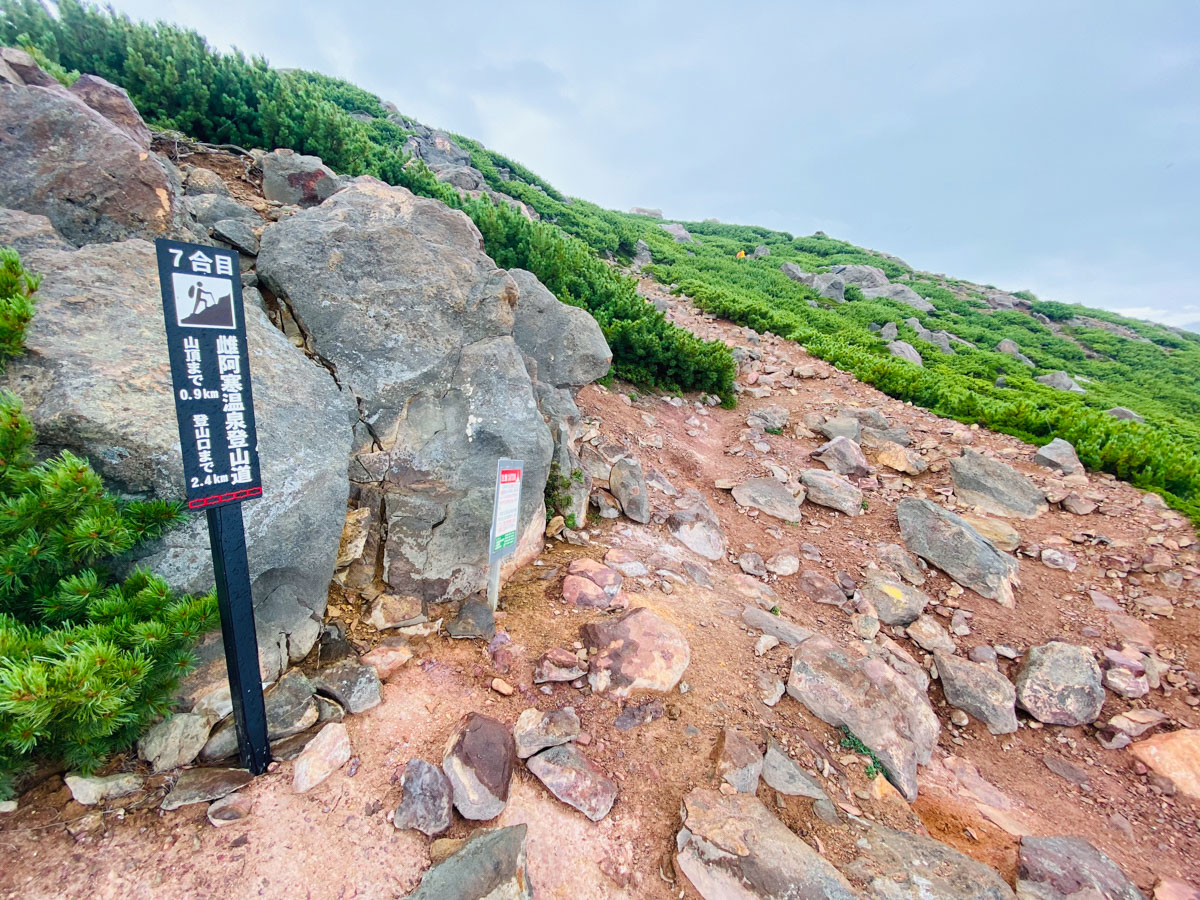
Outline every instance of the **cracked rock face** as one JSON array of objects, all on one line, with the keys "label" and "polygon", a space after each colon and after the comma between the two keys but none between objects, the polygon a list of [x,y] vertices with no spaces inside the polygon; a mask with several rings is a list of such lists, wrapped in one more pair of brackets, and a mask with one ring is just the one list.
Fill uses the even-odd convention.
[{"label": "cracked rock face", "polygon": [[361,583],[381,582],[391,592],[427,603],[459,600],[483,588],[497,457],[523,459],[526,485],[520,510],[524,539],[544,522],[542,493],[553,449],[551,434],[537,405],[534,383],[512,334],[520,292],[515,281],[483,253],[480,233],[463,213],[364,177],[320,204],[265,229],[258,259],[259,279],[291,313],[310,347],[358,402],[351,473],[356,493],[369,498],[372,535],[363,545],[368,571],[355,575]]}]

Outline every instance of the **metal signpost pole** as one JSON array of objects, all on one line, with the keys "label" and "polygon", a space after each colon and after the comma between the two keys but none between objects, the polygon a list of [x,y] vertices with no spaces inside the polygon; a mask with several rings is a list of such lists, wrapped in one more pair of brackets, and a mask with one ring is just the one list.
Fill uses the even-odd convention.
[{"label": "metal signpost pole", "polygon": [[242,765],[255,775],[265,772],[270,756],[241,503],[262,496],[262,492],[238,256],[230,250],[159,239],[156,248],[188,509],[206,512],[236,733]]}]

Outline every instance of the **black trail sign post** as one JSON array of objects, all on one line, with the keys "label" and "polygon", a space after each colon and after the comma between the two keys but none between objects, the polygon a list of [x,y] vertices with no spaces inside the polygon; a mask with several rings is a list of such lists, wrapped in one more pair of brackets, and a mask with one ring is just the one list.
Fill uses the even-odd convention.
[{"label": "black trail sign post", "polygon": [[238,258],[235,252],[211,247],[159,239],[156,248],[175,402],[181,443],[188,509],[206,512],[235,723],[242,765],[256,775],[264,772],[270,759],[245,539],[240,503],[262,495]]}]

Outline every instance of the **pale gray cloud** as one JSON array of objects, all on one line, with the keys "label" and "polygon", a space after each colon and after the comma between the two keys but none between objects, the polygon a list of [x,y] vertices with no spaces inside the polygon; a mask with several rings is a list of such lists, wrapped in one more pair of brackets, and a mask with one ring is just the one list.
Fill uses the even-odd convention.
[{"label": "pale gray cloud", "polygon": [[566,192],[613,207],[662,206],[670,216],[766,225],[802,234],[818,230],[902,256],[914,265],[1070,302],[1149,311],[1174,321],[1200,305],[1194,269],[1200,232],[1200,5],[1182,2],[1027,2],[977,4],[946,0],[797,3],[483,3],[465,0],[444,7],[350,0],[334,6],[313,1],[117,0],[116,7],[136,17],[161,18],[199,29],[216,45],[264,55],[276,65],[308,67],[353,80],[423,121],[469,135],[529,166]]}]

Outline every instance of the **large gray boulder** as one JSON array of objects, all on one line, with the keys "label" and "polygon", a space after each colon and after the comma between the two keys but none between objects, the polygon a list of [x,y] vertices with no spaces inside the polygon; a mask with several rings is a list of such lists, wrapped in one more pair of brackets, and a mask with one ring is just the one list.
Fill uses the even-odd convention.
[{"label": "large gray boulder", "polygon": [[1035,381],[1053,388],[1057,390],[1079,394],[1087,393],[1080,385],[1064,371],[1059,370],[1049,374],[1035,377]]},{"label": "large gray boulder", "polygon": [[861,490],[839,474],[832,471],[817,469],[808,469],[800,473],[800,479],[806,490],[806,500],[812,503],[834,509],[852,517],[862,515],[863,494]]},{"label": "large gray boulder", "polygon": [[1049,469],[1068,475],[1083,471],[1083,466],[1076,453],[1074,446],[1069,442],[1060,438],[1054,438],[1051,442],[1039,448],[1034,455],[1035,462]]},{"label": "large gray boulder", "polygon": [[676,841],[676,865],[704,900],[786,900],[859,900],[859,894],[824,857],[814,850],[770,812],[756,797],[745,793],[728,796],[708,788],[695,788],[683,798],[682,825]]},{"label": "large gray boulder", "polygon": [[26,213],[18,210],[0,209],[0,246],[11,247],[23,256],[34,250],[49,249],[69,250],[73,248],[58,235],[49,219],[44,216]]},{"label": "large gray boulder", "polygon": [[1019,582],[1019,568],[1016,560],[1000,552],[963,519],[926,499],[907,498],[898,504],[897,513],[902,539],[907,549],[943,571],[961,585],[1010,608],[1016,603],[1012,591]]},{"label": "large gray boulder", "polygon": [[130,237],[176,236],[184,227],[179,200],[180,187],[175,169],[147,149],[125,130],[58,85],[44,87],[0,82],[0,172],[0,206],[47,216],[61,236],[76,245],[123,240]]},{"label": "large gray boulder", "polygon": [[521,352],[537,360],[537,380],[560,387],[585,385],[607,374],[612,361],[612,353],[596,320],[583,309],[561,303],[532,273],[519,269],[513,269],[508,272],[516,283],[519,292],[512,335]]},{"label": "large gray boulder", "polygon": [[[121,494],[182,500],[184,483],[154,248],[148,241],[133,241],[91,245],[76,251],[34,250],[23,259],[28,269],[43,276],[36,313],[26,336],[27,353],[9,363],[0,385],[21,397],[45,452],[68,450],[89,458],[100,475]],[[346,474],[354,406],[329,375],[292,346],[258,306],[248,301],[245,312],[262,472],[263,497],[242,505],[256,605],[288,603],[305,635],[290,655],[307,653],[318,633],[312,618],[322,614],[340,538],[348,490]],[[212,566],[205,517],[197,515],[150,547],[138,562],[157,571],[179,590],[202,592],[212,586]],[[260,631],[260,644],[271,640]]]},{"label": "large gray boulder", "polygon": [[336,174],[318,157],[298,154],[289,149],[278,149],[273,152],[260,155],[258,162],[263,174],[262,190],[266,200],[287,205],[307,207],[321,203],[340,188],[341,182]]},{"label": "large gray boulder", "polygon": [[445,132],[434,130],[416,123],[404,122],[405,127],[416,128],[403,147],[405,152],[424,162],[432,169],[448,166],[457,166],[462,167],[470,165],[470,156],[468,152],[457,145]]},{"label": "large gray boulder", "polygon": [[884,287],[889,284],[889,280],[883,271],[879,268],[867,265],[857,264],[853,265],[836,265],[831,267],[830,271],[840,276],[847,285],[855,285],[864,290]]},{"label": "large gray boulder", "polygon": [[907,305],[919,311],[926,312],[932,311],[936,308],[927,300],[919,295],[911,288],[902,284],[889,284],[883,287],[867,288],[862,289],[864,297],[873,299],[877,298],[890,299]]},{"label": "large gray boulder", "polygon": [[995,870],[930,837],[896,830],[878,824],[866,823],[867,833],[855,843],[859,856],[842,870],[867,884],[871,897],[878,900],[1013,900],[1013,891]]},{"label": "large gray boulder", "polygon": [[954,656],[948,651],[935,651],[935,663],[949,705],[964,711],[984,723],[992,734],[1008,734],[1016,731],[1018,727],[1015,711],[1016,694],[1013,684],[995,667],[968,661]]},{"label": "large gray boulder", "polygon": [[124,89],[98,76],[90,74],[82,74],[68,89],[71,94],[79,98],[88,106],[103,116],[132,139],[136,144],[146,150],[151,148],[151,133]]},{"label": "large gray boulder", "polygon": [[964,450],[961,457],[949,460],[956,497],[963,502],[990,514],[1008,518],[1032,519],[1047,511],[1048,507],[1045,495],[1029,478],[1007,465],[968,448]]},{"label": "large gray boulder", "polygon": [[265,229],[258,259],[259,278],[291,311],[314,351],[335,372],[340,385],[356,398],[359,414],[350,477],[373,510],[372,534],[386,534],[378,577],[395,593],[428,602],[459,600],[484,589],[497,458],[509,457],[525,461],[520,523],[522,558],[544,527],[544,490],[553,448],[551,435],[536,402],[533,383],[512,333],[519,294],[515,281],[482,252],[479,232],[465,214],[372,179],[360,179],[321,204]]},{"label": "large gray boulder", "polygon": [[1028,366],[1032,367],[1036,364],[1021,352],[1019,345],[1011,339],[1006,338],[1000,341],[995,348],[996,352],[1002,353],[1020,361]]},{"label": "large gray boulder", "polygon": [[804,498],[803,492],[797,497],[786,487],[772,477],[754,477],[732,488],[733,499],[741,506],[758,510],[766,514],[785,521],[798,522],[802,517],[800,505]]},{"label": "large gray boulder", "polygon": [[833,271],[825,273],[811,273],[807,272],[794,263],[786,262],[780,265],[780,269],[786,276],[792,280],[812,288],[820,296],[840,303],[845,301],[844,293],[847,281],[843,276]]},{"label": "large gray boulder", "polygon": [[674,238],[676,242],[683,243],[690,243],[695,242],[693,238],[683,225],[675,223],[665,223],[658,226]]},{"label": "large gray boulder", "polygon": [[887,344],[887,349],[892,356],[905,360],[918,366],[923,367],[923,361],[921,355],[912,345],[905,341],[895,340]]},{"label": "large gray boulder", "polygon": [[817,635],[800,644],[793,658],[787,689],[788,694],[802,703],[815,715],[834,727],[845,727],[879,757],[889,779],[909,801],[917,796],[917,765],[928,764],[941,727],[924,691],[882,659],[859,648],[843,648],[826,637]]}]

